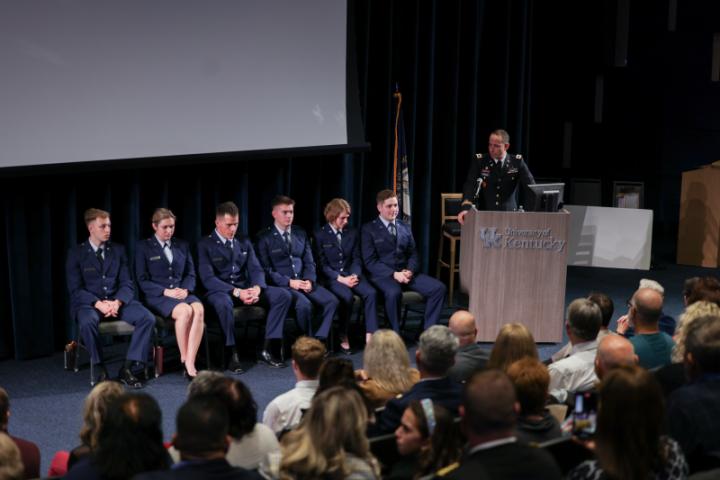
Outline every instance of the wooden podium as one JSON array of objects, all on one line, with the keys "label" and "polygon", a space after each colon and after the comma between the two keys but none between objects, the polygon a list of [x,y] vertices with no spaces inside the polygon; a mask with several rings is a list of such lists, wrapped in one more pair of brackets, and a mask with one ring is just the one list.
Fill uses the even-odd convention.
[{"label": "wooden podium", "polygon": [[461,289],[469,294],[469,310],[476,318],[478,341],[493,342],[501,326],[506,323],[521,323],[528,327],[537,342],[561,342],[563,334],[569,213],[565,211],[555,213],[482,211],[470,210],[466,216],[461,235],[460,273]]},{"label": "wooden podium", "polygon": [[720,160],[699,169],[683,172],[680,205],[677,253],[677,263],[681,264],[708,267],[720,267]]}]

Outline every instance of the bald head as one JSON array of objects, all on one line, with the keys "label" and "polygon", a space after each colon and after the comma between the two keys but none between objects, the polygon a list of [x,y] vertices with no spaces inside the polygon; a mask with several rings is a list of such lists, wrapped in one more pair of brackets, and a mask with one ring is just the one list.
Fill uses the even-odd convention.
[{"label": "bald head", "polygon": [[649,288],[640,288],[635,293],[632,299],[631,306],[634,311],[632,320],[637,326],[653,327],[657,326],[663,307],[663,295],[656,290]]},{"label": "bald head", "polygon": [[600,380],[612,369],[622,366],[630,366],[638,364],[638,356],[634,353],[634,348],[631,342],[621,335],[609,334],[602,339],[599,343],[595,361],[595,372]]},{"label": "bald head", "polygon": [[475,343],[477,334],[475,319],[471,313],[465,310],[458,310],[450,317],[448,326],[451,332],[458,338],[460,347]]}]

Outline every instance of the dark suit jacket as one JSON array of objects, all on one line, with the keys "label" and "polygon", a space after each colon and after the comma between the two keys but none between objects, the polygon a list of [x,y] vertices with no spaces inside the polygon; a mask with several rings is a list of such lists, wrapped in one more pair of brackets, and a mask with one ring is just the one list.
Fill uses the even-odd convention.
[{"label": "dark suit jacket", "polygon": [[337,238],[329,224],[326,224],[314,232],[315,242],[316,260],[323,277],[326,281],[336,280],[338,276],[348,276],[354,274],[360,277],[362,273],[362,266],[358,231],[348,226],[342,233],[342,245],[338,244]]},{"label": "dark suit jacket", "polygon": [[[463,202],[468,201],[475,204],[479,210],[492,210],[511,211],[517,208],[518,185],[522,185],[527,191],[527,185],[534,184],[534,179],[521,155],[507,153],[503,167],[496,167],[494,159],[486,154],[477,154],[472,158],[471,163],[463,188]],[[478,188],[478,179],[481,179],[482,186],[476,199],[475,194]]]},{"label": "dark suit jacket", "polygon": [[362,226],[361,233],[361,251],[364,264],[372,279],[378,279],[392,277],[393,273],[405,269],[409,270],[416,274],[419,270],[419,263],[414,239],[410,227],[399,220],[395,220],[398,239],[394,239],[379,217]]},{"label": "dark suit jacket", "polygon": [[291,228],[290,236],[292,248],[288,251],[288,246],[274,225],[261,231],[258,236],[257,245],[259,259],[270,281],[276,286],[287,287],[291,279],[311,280],[314,284],[317,280],[315,263],[313,258],[309,239],[304,230],[294,225]]},{"label": "dark suit jacket", "polygon": [[475,371],[484,369],[489,359],[490,352],[476,343],[473,343],[460,348],[457,352],[455,358],[455,363],[448,373],[449,377],[458,382],[466,381]]},{"label": "dark suit jacket", "polygon": [[214,232],[198,241],[198,268],[200,279],[208,294],[221,292],[230,294],[236,288],[250,288],[257,285],[263,288],[267,286],[264,273],[257,258],[251,242],[246,237],[234,238],[232,251],[224,245],[224,241]]},{"label": "dark suit jacket", "polygon": [[179,463],[169,470],[142,473],[133,477],[136,480],[170,480],[174,479],[189,480],[215,479],[220,480],[260,480],[263,478],[256,472],[237,467],[232,467],[224,458],[219,460],[184,462]]},{"label": "dark suit jacket", "polygon": [[162,247],[155,236],[138,242],[135,257],[135,272],[139,287],[146,297],[162,297],[165,289],[180,288],[193,292],[196,285],[196,278],[194,264],[187,242],[174,238],[170,241],[173,258],[172,264],[169,263]]},{"label": "dark suit jacket", "polygon": [[444,477],[450,479],[476,479],[478,475],[486,474],[488,478],[495,480],[560,480],[562,476],[561,470],[549,453],[539,448],[529,446],[519,442],[516,442],[478,451],[461,460],[461,466]]},{"label": "dark suit jacket", "polygon": [[70,298],[71,313],[74,315],[80,307],[92,306],[99,300],[119,300],[125,305],[134,298],[134,288],[132,279],[129,272],[127,256],[122,245],[109,242],[105,243],[105,256],[102,267],[88,240],[81,244],[69,250],[66,263],[66,277]]}]

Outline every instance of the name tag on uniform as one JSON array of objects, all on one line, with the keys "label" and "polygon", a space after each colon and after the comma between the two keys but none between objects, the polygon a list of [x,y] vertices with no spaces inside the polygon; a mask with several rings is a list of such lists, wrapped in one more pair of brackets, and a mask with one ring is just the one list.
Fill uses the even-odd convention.
[{"label": "name tag on uniform", "polygon": [[224,258],[222,257],[214,257],[210,259],[212,260],[210,261],[215,262],[220,262],[224,261]]},{"label": "name tag on uniform", "polygon": [[513,174],[518,173],[518,169],[516,168],[511,168],[508,170],[508,174]]},{"label": "name tag on uniform", "polygon": [[241,250],[240,253],[242,255],[247,255],[247,251],[245,250]]},{"label": "name tag on uniform", "polygon": [[327,244],[322,244],[322,247],[325,248],[331,248],[335,246],[335,245],[329,243]]},{"label": "name tag on uniform", "polygon": [[271,253],[282,253],[283,251],[283,249],[275,249],[271,250]]},{"label": "name tag on uniform", "polygon": [[375,240],[374,238],[374,243],[380,243],[384,242],[384,239],[382,238],[376,238]]},{"label": "name tag on uniform", "polygon": [[161,259],[161,257],[159,256],[153,256],[155,257],[150,257],[149,260],[152,261],[156,261]]},{"label": "name tag on uniform", "polygon": [[95,272],[97,271],[95,267],[87,267],[83,269],[83,272]]}]

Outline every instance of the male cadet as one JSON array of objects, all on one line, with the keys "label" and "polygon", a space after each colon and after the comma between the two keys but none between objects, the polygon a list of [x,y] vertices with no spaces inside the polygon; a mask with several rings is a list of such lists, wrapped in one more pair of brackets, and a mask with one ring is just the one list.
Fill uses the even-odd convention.
[{"label": "male cadet", "polygon": [[486,155],[478,153],[472,160],[463,188],[463,209],[458,216],[458,221],[463,225],[466,213],[474,204],[480,210],[488,210],[511,211],[517,209],[518,182],[527,190],[527,186],[535,183],[534,179],[520,154],[508,154],[509,145],[509,136],[506,131],[499,129],[490,134],[488,148],[490,152]]},{"label": "male cadet", "polygon": [[[291,294],[299,326],[311,335],[321,340],[327,340],[334,316],[339,304],[338,299],[330,292],[317,284],[316,269],[309,238],[303,230],[293,224],[295,201],[287,196],[277,195],[271,203],[274,225],[260,232],[258,236],[257,245],[260,261],[272,283],[285,289]],[[322,322],[316,332],[312,333],[312,304],[321,308]]]},{"label": "male cadet", "polygon": [[88,240],[69,250],[66,263],[66,276],[70,299],[71,316],[76,319],[82,340],[91,357],[91,361],[99,371],[98,382],[106,380],[110,377],[103,362],[102,352],[100,345],[98,325],[102,320],[122,320],[134,326],[134,330],[125,361],[119,372],[119,381],[132,388],[142,388],[142,383],[133,373],[131,369],[134,362],[144,363],[148,357],[151,337],[155,322],[154,315],[134,299],[134,285],[128,269],[128,263],[124,246],[109,242],[111,231],[110,213],[102,210],[91,208],[83,216],[89,232]]},{"label": "male cadet", "polygon": [[267,286],[264,273],[249,239],[245,237],[235,238],[239,221],[239,209],[233,202],[226,202],[216,206],[215,229],[210,235],[201,239],[198,243],[199,277],[207,291],[206,298],[216,312],[226,339],[226,348],[231,351],[231,358],[228,364],[228,370],[237,373],[243,373],[236,345],[234,331],[235,324],[233,312],[234,306],[251,305],[257,304],[267,310],[267,315],[264,346],[260,354],[260,359],[271,367],[278,368],[285,367],[284,363],[273,355],[271,349],[271,339],[282,339],[284,322],[290,305],[290,296],[281,289]]},{"label": "male cadet", "polygon": [[410,227],[397,219],[398,203],[396,194],[391,190],[382,190],[377,194],[376,201],[379,217],[363,226],[361,230],[361,249],[363,261],[371,281],[384,296],[387,316],[394,330],[398,333],[402,293],[405,288],[419,293],[426,299],[424,330],[438,322],[446,291],[445,286],[437,280],[419,272],[419,264],[414,239]]}]

